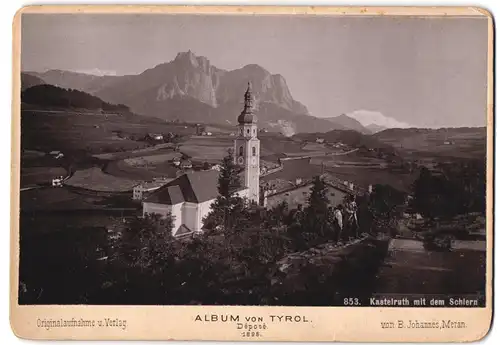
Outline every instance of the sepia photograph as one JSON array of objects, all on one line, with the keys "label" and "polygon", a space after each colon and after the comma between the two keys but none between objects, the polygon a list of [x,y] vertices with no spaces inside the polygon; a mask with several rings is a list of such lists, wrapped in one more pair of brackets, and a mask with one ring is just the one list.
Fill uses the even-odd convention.
[{"label": "sepia photograph", "polygon": [[[42,305],[139,306],[229,306],[462,308],[485,308],[487,304],[489,241],[488,169],[489,81],[488,57],[490,18],[482,14],[458,16],[432,16],[350,15],[154,13],[22,13],[20,20],[19,138],[19,243],[17,299],[19,306]],[[405,328],[467,328],[465,320],[405,320]],[[217,315],[198,312],[192,322],[239,321],[229,314]],[[57,321],[39,318],[37,327],[57,327]],[[279,314],[274,321],[308,322]],[[381,328],[398,328],[396,321],[389,321]],[[122,328],[123,320],[108,320]]]}]

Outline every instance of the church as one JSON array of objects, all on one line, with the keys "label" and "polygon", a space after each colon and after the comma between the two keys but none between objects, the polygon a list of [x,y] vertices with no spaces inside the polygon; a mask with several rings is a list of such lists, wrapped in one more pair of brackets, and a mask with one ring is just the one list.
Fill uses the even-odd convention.
[{"label": "church", "polygon": [[[215,170],[209,171],[199,171],[182,175],[156,190],[143,201],[143,216],[149,214],[159,214],[163,216],[171,213],[174,218],[174,226],[172,232],[173,236],[180,237],[203,231],[203,219],[210,211],[212,204],[218,196],[218,191],[217,187],[219,172]],[[257,136],[257,118],[253,111],[254,103],[250,82],[244,96],[244,107],[238,118],[238,133],[234,141],[234,163],[243,168],[243,187],[236,193],[241,197],[245,197],[254,202],[259,204],[260,142]]]}]

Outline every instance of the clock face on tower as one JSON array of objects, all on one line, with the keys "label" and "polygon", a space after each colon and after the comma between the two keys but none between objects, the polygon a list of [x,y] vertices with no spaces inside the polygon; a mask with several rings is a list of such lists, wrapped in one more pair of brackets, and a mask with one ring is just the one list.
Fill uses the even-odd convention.
[{"label": "clock face on tower", "polygon": [[244,162],[244,158],[240,156],[239,158],[238,156],[238,164],[243,164]]}]

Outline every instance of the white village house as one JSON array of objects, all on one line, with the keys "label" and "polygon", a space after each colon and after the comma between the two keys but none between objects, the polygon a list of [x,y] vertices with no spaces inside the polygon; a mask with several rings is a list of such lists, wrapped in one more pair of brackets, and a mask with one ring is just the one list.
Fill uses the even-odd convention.
[{"label": "white village house", "polygon": [[54,150],[49,153],[49,155],[56,159],[63,158],[64,156],[64,154],[60,151]]},{"label": "white village house", "polygon": [[164,179],[162,180],[157,180],[146,182],[141,183],[137,185],[133,188],[133,200],[142,200],[146,194],[150,193],[158,189],[170,181],[172,179]]},{"label": "white village house", "polygon": [[164,138],[162,134],[158,133],[148,133],[148,137],[153,140],[163,140]]},{"label": "white village house", "polygon": [[[212,204],[218,196],[218,179],[219,173],[216,169],[183,174],[150,194],[143,202],[143,215],[150,214],[158,214],[165,216],[170,212],[174,218],[173,236],[179,236],[202,231],[203,225],[203,218],[209,213]],[[253,100],[250,83],[246,92],[244,109],[238,117],[239,134],[234,141],[234,162],[244,168],[243,181],[243,187],[237,192],[239,196],[246,197],[250,200],[259,203],[259,167],[260,143],[257,137],[257,119],[253,112]]]}]

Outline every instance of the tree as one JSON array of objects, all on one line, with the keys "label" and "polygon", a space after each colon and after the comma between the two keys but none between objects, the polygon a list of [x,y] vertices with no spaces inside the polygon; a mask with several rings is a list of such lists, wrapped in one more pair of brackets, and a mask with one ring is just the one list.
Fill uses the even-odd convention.
[{"label": "tree", "polygon": [[471,212],[485,212],[485,205],[486,179],[484,162],[478,161],[461,161],[461,162],[450,164],[440,164],[437,172],[431,173],[427,168],[422,168],[419,176],[413,185],[413,199],[410,206],[416,211],[432,220],[436,218],[452,218],[457,215],[464,214]]},{"label": "tree", "polygon": [[173,238],[172,233],[174,217],[169,213],[164,218],[157,214],[147,215],[142,218],[136,217],[132,219],[128,220],[126,224],[115,232],[111,234],[110,238],[114,251],[114,258],[129,268],[137,268],[155,273],[167,266],[175,261],[174,257],[176,244]]},{"label": "tree", "polygon": [[[373,186],[373,190],[369,197],[369,209],[373,218],[373,224],[376,230],[385,232],[388,231],[395,231],[397,227],[397,223],[405,203],[406,198],[406,194],[396,189],[389,185],[384,185],[378,184]],[[370,215],[365,215],[364,217],[368,218]]]},{"label": "tree", "polygon": [[285,199],[272,208],[268,210],[267,210],[265,219],[267,226],[272,227],[280,227],[284,225],[288,215],[289,214],[288,209],[288,204]]},{"label": "tree", "polygon": [[218,180],[218,191],[221,196],[227,199],[229,199],[235,195],[237,189],[241,187],[241,180],[239,174],[239,170],[238,166],[234,163],[233,158],[233,154],[232,150],[229,150],[227,155],[223,159]]},{"label": "tree", "polygon": [[438,184],[436,180],[432,175],[429,169],[423,167],[420,171],[419,177],[415,181],[412,186],[413,194],[413,198],[411,204],[411,208],[425,216],[430,218],[434,218],[439,210],[439,206],[437,203],[436,193],[438,188]]},{"label": "tree", "polygon": [[312,239],[323,238],[330,232],[332,225],[329,220],[334,218],[329,214],[332,212],[329,206],[329,200],[327,196],[327,188],[323,180],[317,175],[313,180],[313,184],[311,188],[311,192],[308,199],[308,206],[305,208],[302,223],[302,227],[304,234]]},{"label": "tree", "polygon": [[450,185],[450,190],[453,194],[451,201],[454,207],[451,211],[452,214],[466,214],[472,212],[480,212],[484,214],[486,209],[485,200],[486,202],[486,162],[483,160],[468,160],[452,164],[442,164],[439,166]]},{"label": "tree", "polygon": [[241,215],[241,210],[244,209],[245,202],[236,192],[241,186],[241,181],[239,175],[239,168],[234,164],[232,151],[228,151],[228,155],[224,157],[222,162],[218,180],[218,190],[219,194],[214,202],[211,206],[211,212],[203,219],[204,227],[210,230],[215,230],[218,226],[222,227],[223,231],[232,231]]},{"label": "tree", "polygon": [[359,226],[362,232],[372,233],[372,231],[374,216],[372,211],[370,202],[371,194],[365,194],[356,197],[356,202],[358,211],[357,213]]}]

